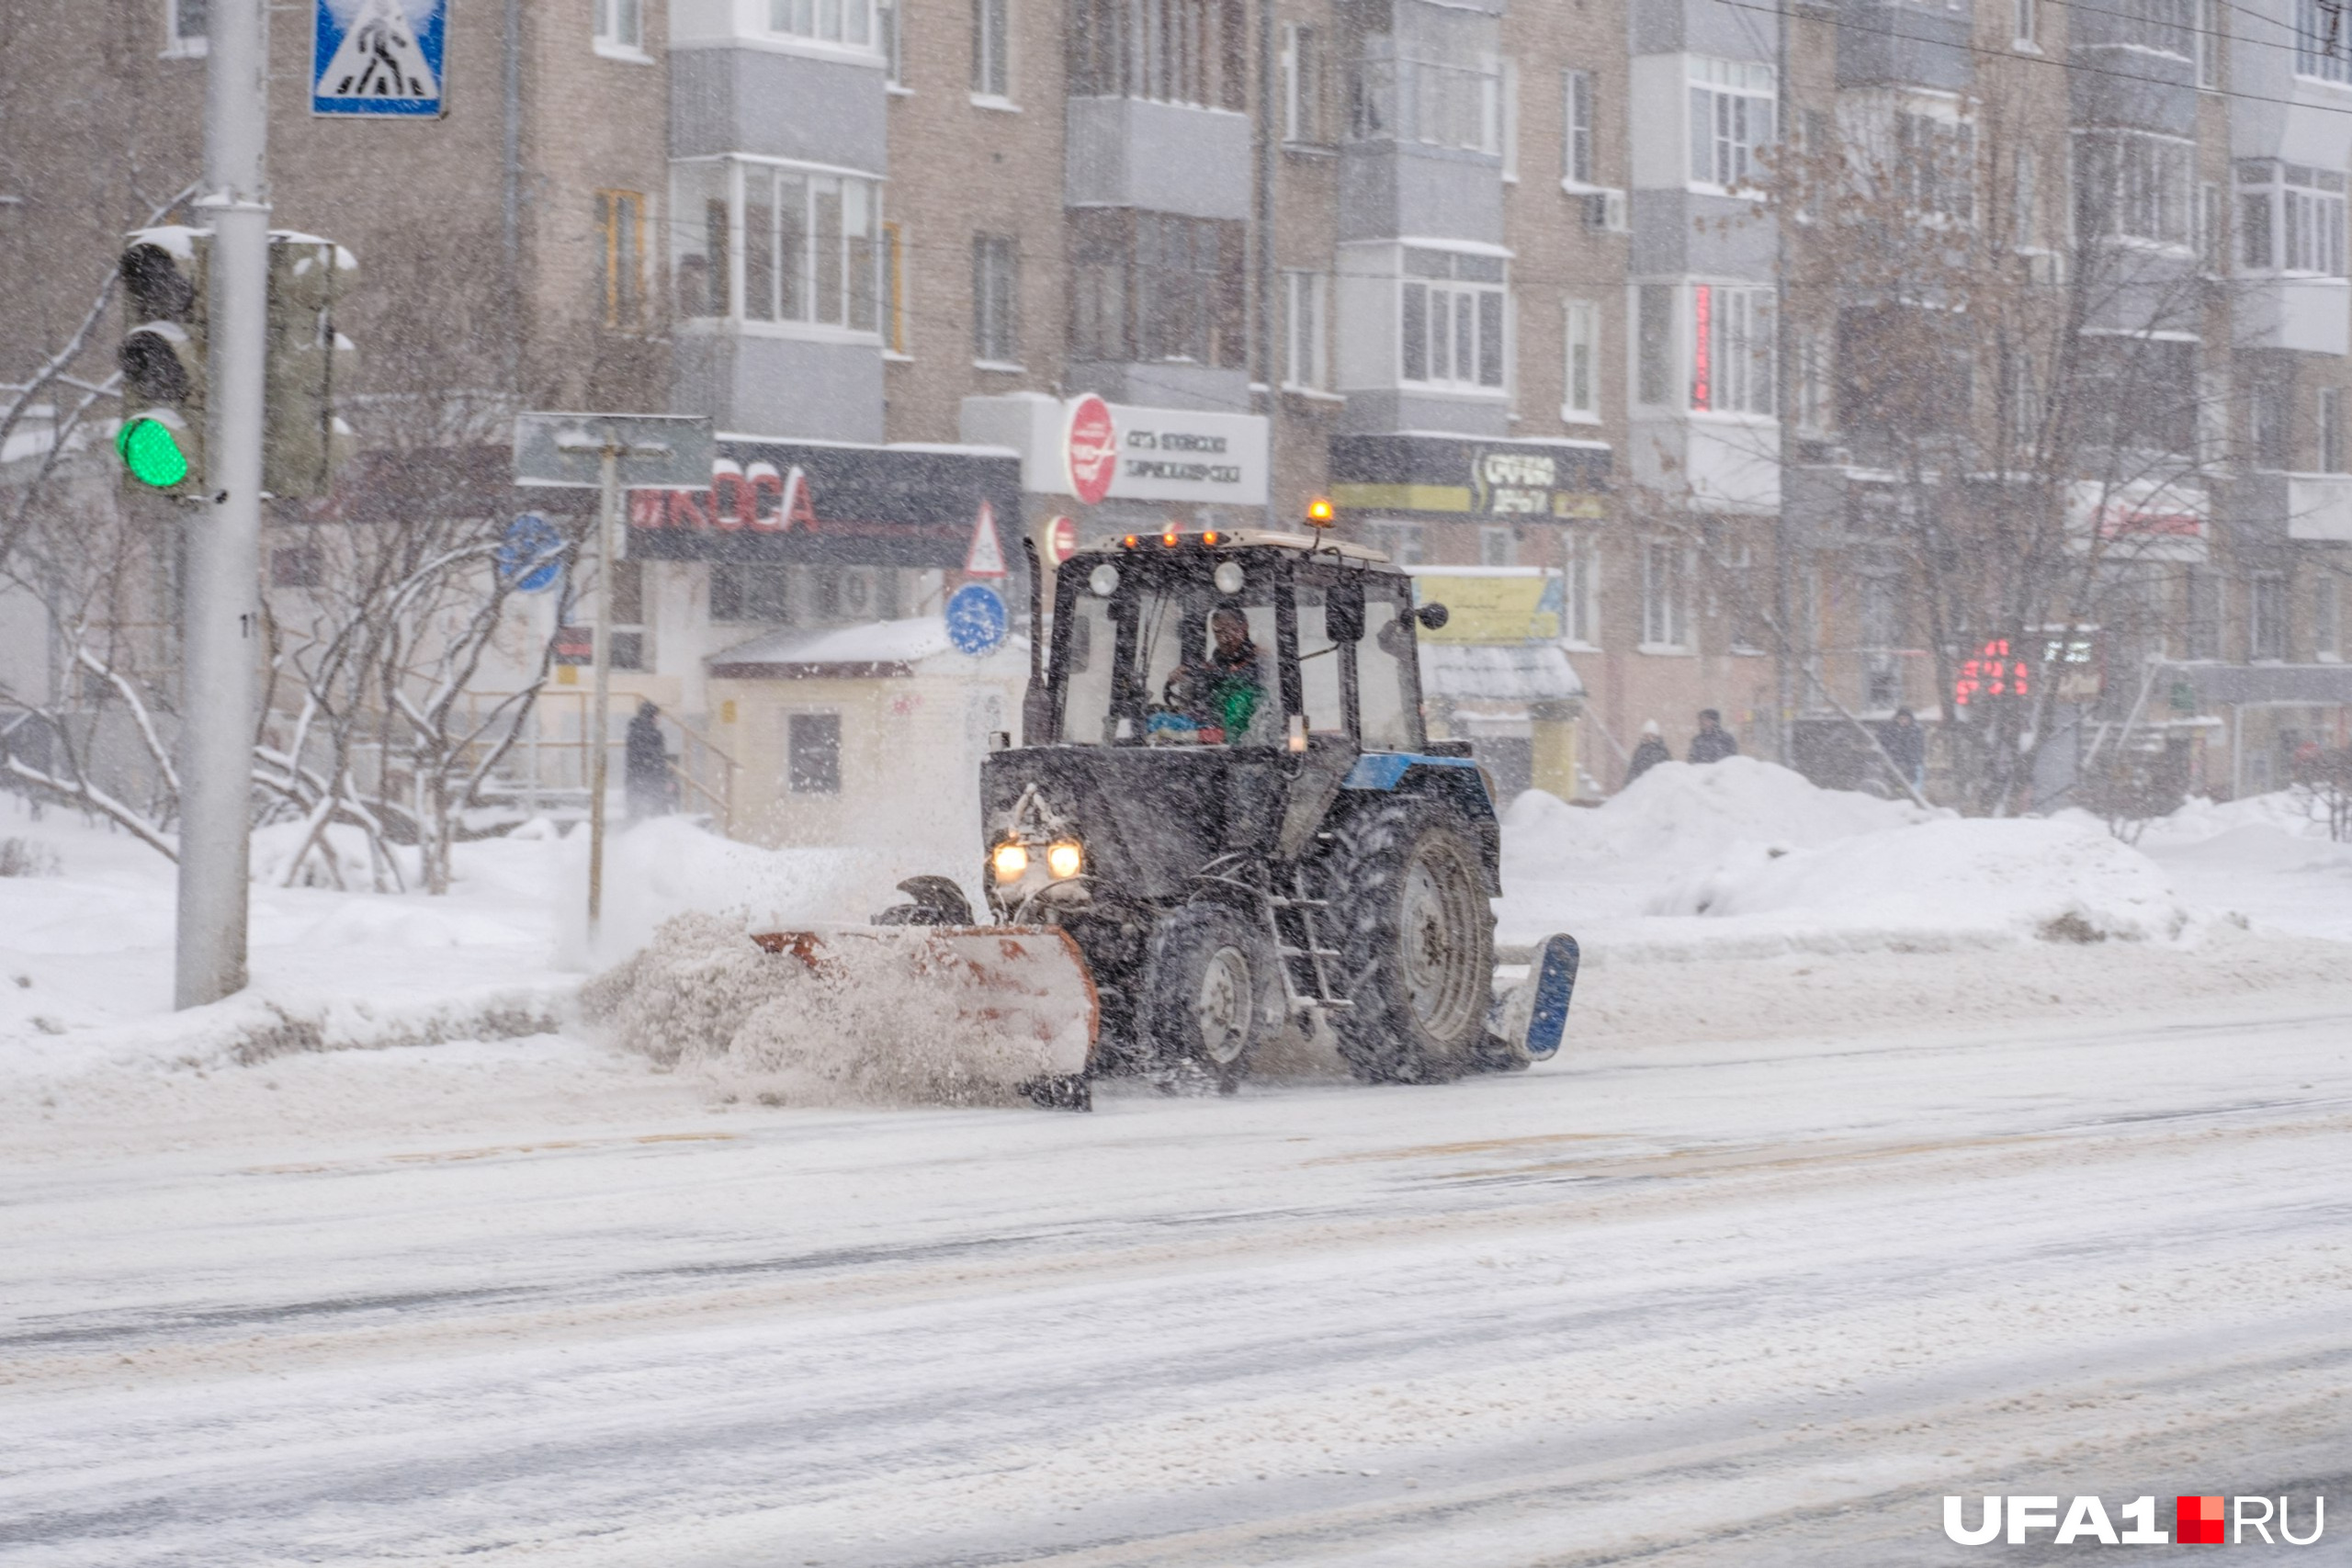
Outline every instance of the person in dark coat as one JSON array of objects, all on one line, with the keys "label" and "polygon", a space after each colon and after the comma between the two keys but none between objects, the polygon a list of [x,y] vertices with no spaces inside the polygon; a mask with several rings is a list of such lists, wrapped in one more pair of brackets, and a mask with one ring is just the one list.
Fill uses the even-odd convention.
[{"label": "person in dark coat", "polygon": [[1688,749],[1687,759],[1691,763],[1713,763],[1737,753],[1739,749],[1735,737],[1721,727],[1720,712],[1708,708],[1698,714],[1698,730]]},{"label": "person in dark coat", "polygon": [[1671,761],[1671,754],[1663,740],[1657,722],[1653,719],[1645,722],[1641,738],[1629,761],[1624,784],[1629,785],[1657,763]]},{"label": "person in dark coat", "polygon": [[659,707],[650,700],[641,702],[627,730],[625,776],[629,816],[634,818],[664,814],[670,809],[670,759],[658,721]]},{"label": "person in dark coat", "polygon": [[1882,728],[1879,735],[1880,744],[1905,781],[1916,790],[1924,784],[1925,731],[1917,723],[1913,710],[1904,707],[1898,709],[1888,725]]}]

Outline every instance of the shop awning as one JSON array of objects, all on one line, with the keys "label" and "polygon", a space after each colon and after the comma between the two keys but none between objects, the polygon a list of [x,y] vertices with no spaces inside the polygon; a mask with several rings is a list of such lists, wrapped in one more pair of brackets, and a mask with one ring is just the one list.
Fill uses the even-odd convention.
[{"label": "shop awning", "polygon": [[1012,636],[988,656],[977,660],[953,650],[943,617],[922,616],[808,630],[787,629],[768,633],[708,657],[708,671],[714,679],[853,679],[904,676],[938,667],[968,673],[996,673],[1008,656],[1025,667],[1026,639]]},{"label": "shop awning", "polygon": [[1584,694],[1582,683],[1561,648],[1544,644],[1513,645],[1421,644],[1418,656],[1425,698],[1453,702],[1537,704],[1576,700]]}]

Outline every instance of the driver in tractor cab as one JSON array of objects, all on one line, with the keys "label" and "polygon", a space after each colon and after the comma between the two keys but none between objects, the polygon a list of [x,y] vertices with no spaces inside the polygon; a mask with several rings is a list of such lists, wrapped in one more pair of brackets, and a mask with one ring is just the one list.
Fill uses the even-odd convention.
[{"label": "driver in tractor cab", "polygon": [[1201,744],[1218,744],[1246,732],[1266,697],[1260,650],[1251,639],[1246,614],[1229,605],[1216,608],[1208,618],[1215,649],[1203,663],[1181,665],[1170,675],[1165,693],[1170,714],[1155,716],[1154,729],[1162,729],[1161,717],[1173,721],[1170,728],[1191,730],[1189,738]]}]

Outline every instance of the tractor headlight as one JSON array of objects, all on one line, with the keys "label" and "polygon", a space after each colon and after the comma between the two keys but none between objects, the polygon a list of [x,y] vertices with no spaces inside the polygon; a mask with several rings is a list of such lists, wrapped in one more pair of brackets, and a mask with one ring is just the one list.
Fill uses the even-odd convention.
[{"label": "tractor headlight", "polygon": [[1055,879],[1066,879],[1076,876],[1083,867],[1083,854],[1080,845],[1077,841],[1065,840],[1053,843],[1046,852],[1047,869]]},{"label": "tractor headlight", "polygon": [[1000,843],[992,852],[990,859],[993,873],[1000,883],[1017,882],[1026,872],[1030,861],[1026,845],[1015,840]]}]

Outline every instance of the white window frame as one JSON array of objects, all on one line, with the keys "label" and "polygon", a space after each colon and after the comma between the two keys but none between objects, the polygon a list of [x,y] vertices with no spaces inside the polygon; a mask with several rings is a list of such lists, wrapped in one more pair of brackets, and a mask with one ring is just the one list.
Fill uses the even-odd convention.
[{"label": "white window frame", "polygon": [[1599,537],[1596,530],[1572,527],[1563,533],[1563,641],[1571,650],[1598,650],[1601,645],[1600,602],[1601,567]]},{"label": "white window frame", "polygon": [[1012,9],[1015,0],[971,0],[971,102],[978,107],[1009,108],[1015,107]]},{"label": "white window frame", "polygon": [[2012,13],[2012,45],[2021,51],[2041,52],[2038,41],[2039,0],[2011,0]]},{"label": "white window frame", "polygon": [[2196,0],[2197,24],[2195,39],[2197,84],[2200,89],[2213,91],[2221,90],[2222,50],[2227,26],[2223,0]]},{"label": "white window frame", "polygon": [[[670,202],[673,249],[667,260],[674,288],[683,270],[680,261],[699,235],[695,204],[679,199],[679,183],[688,170],[718,164],[725,167],[728,209],[728,311],[722,314],[673,312],[677,322],[689,328],[719,324],[758,334],[878,344],[882,337],[885,230],[884,182],[871,174],[747,154],[729,154],[720,157],[673,161]],[[844,191],[853,185],[864,187],[869,216],[869,261],[874,270],[867,293],[876,319],[871,326],[851,325],[855,298],[852,269],[855,235],[842,223],[839,281],[842,311],[838,320],[815,319],[819,257],[815,204],[827,184]],[[783,314],[786,265],[781,251],[782,226],[775,196],[777,179],[797,175],[803,182],[803,299],[800,316]],[[754,314],[749,308],[747,237],[750,186],[765,181],[772,230],[770,314]]]},{"label": "white window frame", "polygon": [[[1020,256],[1017,240],[1012,235],[976,233],[973,237],[973,357],[976,367],[1011,371],[1024,369],[1021,362]],[[1003,337],[991,339],[983,335],[986,315],[984,293],[1000,285],[1004,294],[1001,311]],[[992,282],[990,258],[1001,256],[1004,262],[1002,279]],[[1008,351],[999,355],[989,351],[1000,348]]]},{"label": "white window frame", "polygon": [[891,92],[904,94],[911,91],[905,79],[903,47],[903,12],[909,0],[875,0],[874,11],[876,44],[884,58],[886,86]]},{"label": "white window frame", "polygon": [[2296,0],[2294,29],[2295,73],[2298,77],[2340,85],[2352,85],[2352,29],[2339,26],[2332,44],[2324,51],[2319,45],[2325,33],[2324,8],[2319,0]]},{"label": "white window frame", "polygon": [[1647,654],[1688,655],[1695,650],[1691,638],[1690,592],[1691,564],[1690,548],[1678,539],[1651,537],[1642,541],[1642,621],[1637,651]]},{"label": "white window frame", "polygon": [[1690,412],[1776,418],[1774,315],[1778,293],[1772,287],[1736,283],[1695,282],[1682,291],[1686,302],[1682,310],[1688,345],[1682,358],[1684,369],[1684,405]]},{"label": "white window frame", "polygon": [[2195,143],[2188,139],[2129,130],[2103,130],[2074,132],[2075,209],[2079,214],[2085,201],[2087,149],[2098,144],[2111,149],[2113,187],[2109,194],[2107,239],[2192,255]]},{"label": "white window frame", "polygon": [[2346,250],[2347,181],[2345,173],[2266,159],[2239,160],[2234,175],[2240,219],[2240,260],[2242,271],[2291,276],[2331,278],[2347,276]]},{"label": "white window frame", "polygon": [[1690,189],[1707,194],[1755,194],[1763,171],[1757,153],[1775,144],[1778,107],[1776,74],[1770,64],[1693,55],[1687,57],[1687,175]]},{"label": "white window frame", "polygon": [[[1430,390],[1489,396],[1508,395],[1511,383],[1511,317],[1508,262],[1501,257],[1416,245],[1402,247],[1396,317],[1398,334],[1397,378],[1400,385]],[[1409,373],[1409,323],[1417,312],[1421,318],[1422,375]],[[1495,359],[1496,379],[1487,379],[1485,348],[1490,328],[1500,334]],[[1466,361],[1459,334],[1465,321],[1474,333],[1466,355],[1468,377],[1450,373]],[[1478,276],[1491,268],[1495,277]],[[1434,271],[1442,261],[1447,270]]]},{"label": "white window frame", "polygon": [[160,52],[162,58],[172,59],[203,58],[209,54],[209,6],[206,12],[207,31],[182,33],[183,7],[187,0],[164,0],[164,47]]},{"label": "white window frame", "polygon": [[1283,139],[1286,144],[1295,146],[1324,146],[1330,141],[1325,122],[1325,96],[1322,76],[1321,29],[1312,24],[1284,23],[1280,58]]},{"label": "white window frame", "polygon": [[1480,566],[1489,568],[1516,568],[1518,564],[1518,538],[1516,527],[1507,525],[1484,525],[1479,530]]},{"label": "white window frame", "polygon": [[1329,393],[1332,389],[1330,334],[1331,287],[1329,274],[1317,270],[1289,269],[1284,272],[1284,314],[1283,389],[1296,392]]},{"label": "white window frame", "polygon": [[2341,582],[2334,573],[2323,568],[2313,584],[2312,621],[2314,660],[2324,662],[2341,662],[2343,659],[2343,625],[2344,595]]},{"label": "white window frame", "polygon": [[1506,54],[1500,58],[1498,107],[1499,153],[1501,160],[1501,178],[1505,183],[1516,184],[1519,179],[1519,112],[1520,85],[1517,55]]},{"label": "white window frame", "polygon": [[1563,302],[1563,373],[1561,417],[1565,423],[1597,423],[1600,422],[1601,316],[1599,302],[1587,299],[1571,298]]},{"label": "white window frame", "polygon": [[644,10],[646,0],[594,0],[594,48],[597,55],[635,63],[653,63],[644,48]]},{"label": "white window frame", "polygon": [[[788,708],[780,715],[784,786],[786,796],[814,796],[839,800],[846,797],[849,780],[846,761],[848,729],[842,708]],[[834,727],[833,765],[834,788],[801,788],[793,767],[793,729],[796,719],[831,719]]]},{"label": "white window frame", "polygon": [[2247,657],[2249,662],[2283,662],[2290,656],[2291,625],[2288,612],[2290,596],[2289,577],[2282,571],[2262,571],[2250,574],[2247,580]]},{"label": "white window frame", "polygon": [[1563,139],[1563,188],[1574,194],[1600,188],[1596,142],[1597,118],[1593,72],[1570,68],[1562,73]]}]

